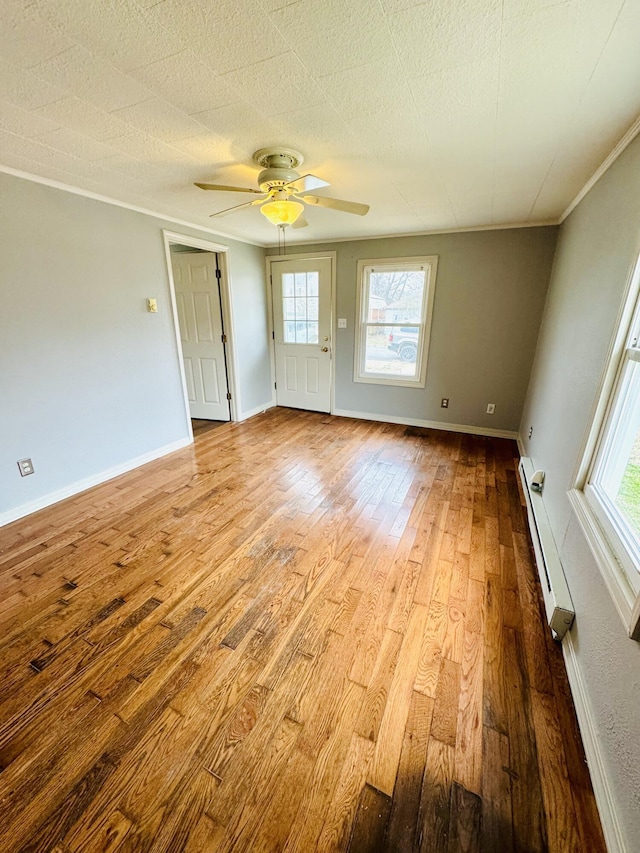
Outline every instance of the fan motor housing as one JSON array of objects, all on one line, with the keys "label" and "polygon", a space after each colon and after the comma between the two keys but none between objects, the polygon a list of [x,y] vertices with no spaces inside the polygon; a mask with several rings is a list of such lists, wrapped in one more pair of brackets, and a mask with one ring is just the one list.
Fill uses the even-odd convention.
[{"label": "fan motor housing", "polygon": [[258,186],[264,193],[278,186],[282,186],[299,178],[299,173],[292,169],[288,168],[266,168],[258,176]]}]

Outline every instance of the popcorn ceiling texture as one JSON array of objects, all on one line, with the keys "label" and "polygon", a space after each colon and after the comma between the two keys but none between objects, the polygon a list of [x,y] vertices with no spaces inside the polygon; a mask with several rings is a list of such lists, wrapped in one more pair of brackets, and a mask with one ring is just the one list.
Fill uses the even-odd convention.
[{"label": "popcorn ceiling texture", "polygon": [[635,38],[640,26],[640,6],[631,0],[552,2],[545,0],[439,0],[416,5],[412,0],[296,0],[160,0],[32,0],[4,0],[0,9],[0,165],[95,192],[260,243],[274,242],[273,228],[251,208],[212,222],[208,214],[233,205],[236,195],[202,192],[191,186],[195,180],[254,186],[257,173],[250,156],[259,147],[285,143],[305,153],[305,167],[331,182],[326,194],[371,204],[371,213],[362,218],[316,208],[308,211],[309,228],[289,234],[289,242],[556,221],[640,113],[640,57]]}]

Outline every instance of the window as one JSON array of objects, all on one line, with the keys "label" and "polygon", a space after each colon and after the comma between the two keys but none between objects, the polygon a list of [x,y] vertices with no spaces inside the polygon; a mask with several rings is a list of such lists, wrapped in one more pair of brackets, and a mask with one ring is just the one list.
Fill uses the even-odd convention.
[{"label": "window", "polygon": [[319,296],[319,275],[317,271],[282,273],[283,326],[283,343],[318,344]]},{"label": "window", "polygon": [[634,272],[607,371],[599,407],[583,466],[583,470],[572,499],[592,549],[622,617],[632,637],[640,640],[640,303],[639,296],[640,262]]},{"label": "window", "polygon": [[358,321],[354,381],[420,387],[425,385],[429,337],[434,298],[437,257],[423,257],[359,261],[358,266]]}]

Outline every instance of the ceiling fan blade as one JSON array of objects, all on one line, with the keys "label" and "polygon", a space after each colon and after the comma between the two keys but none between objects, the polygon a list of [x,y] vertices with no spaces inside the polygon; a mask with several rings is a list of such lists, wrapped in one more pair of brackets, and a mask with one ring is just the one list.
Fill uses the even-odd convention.
[{"label": "ceiling fan blade", "polygon": [[306,227],[309,225],[308,221],[301,215],[291,226],[291,228],[296,229]]},{"label": "ceiling fan blade", "polygon": [[248,188],[222,185],[203,183],[195,183],[194,185],[204,190],[224,191],[235,192],[257,193],[261,194],[260,190]]},{"label": "ceiling fan blade", "polygon": [[329,183],[311,174],[306,174],[295,180],[288,183],[285,186],[292,189],[297,193],[310,191],[329,186]]},{"label": "ceiling fan blade", "polygon": [[369,205],[327,197],[323,197],[312,195],[301,196],[302,201],[308,204],[334,209],[353,214],[364,216],[369,210]]},{"label": "ceiling fan blade", "polygon": [[227,214],[227,213],[260,204],[268,198],[264,194],[261,198],[248,202],[218,211],[210,215],[210,217],[215,217]]}]

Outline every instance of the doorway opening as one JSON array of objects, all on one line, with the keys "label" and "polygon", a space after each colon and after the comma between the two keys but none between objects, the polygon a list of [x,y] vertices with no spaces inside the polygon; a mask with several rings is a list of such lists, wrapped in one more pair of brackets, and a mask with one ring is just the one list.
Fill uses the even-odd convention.
[{"label": "doorway opening", "polygon": [[272,356],[276,385],[276,405],[330,413],[333,409],[333,369],[335,252],[321,255],[302,255],[272,256],[268,258],[268,277],[271,287]]},{"label": "doorway opening", "polygon": [[191,437],[221,423],[237,419],[234,360],[230,300],[226,262],[226,247],[187,236],[164,232],[165,246],[176,337],[183,387],[185,406]]}]

